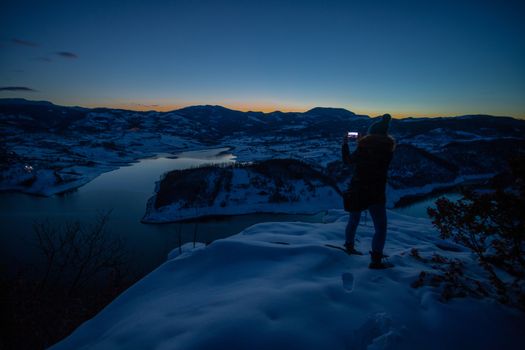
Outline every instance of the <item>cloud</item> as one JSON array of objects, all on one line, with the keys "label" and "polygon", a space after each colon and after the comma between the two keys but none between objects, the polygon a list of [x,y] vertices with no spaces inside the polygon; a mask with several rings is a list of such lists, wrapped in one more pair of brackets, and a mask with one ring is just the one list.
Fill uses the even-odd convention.
[{"label": "cloud", "polygon": [[37,92],[37,90],[32,89],[32,88],[20,86],[9,86],[5,87],[0,87],[0,92],[4,91],[17,92]]},{"label": "cloud", "polygon": [[30,47],[37,47],[38,45],[38,44],[33,42],[20,39],[14,38],[10,41],[13,43],[17,45],[25,46]]},{"label": "cloud", "polygon": [[74,53],[65,51],[61,51],[59,52],[55,52],[55,54],[61,57],[69,59],[74,59],[78,58],[78,55]]}]

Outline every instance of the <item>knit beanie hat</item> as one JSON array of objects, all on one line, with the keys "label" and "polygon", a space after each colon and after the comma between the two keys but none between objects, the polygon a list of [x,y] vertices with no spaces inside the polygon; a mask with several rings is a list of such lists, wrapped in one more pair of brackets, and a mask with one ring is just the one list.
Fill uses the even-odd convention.
[{"label": "knit beanie hat", "polygon": [[368,130],[368,134],[374,134],[387,135],[391,118],[391,114],[384,114],[379,121],[376,122],[371,125]]}]

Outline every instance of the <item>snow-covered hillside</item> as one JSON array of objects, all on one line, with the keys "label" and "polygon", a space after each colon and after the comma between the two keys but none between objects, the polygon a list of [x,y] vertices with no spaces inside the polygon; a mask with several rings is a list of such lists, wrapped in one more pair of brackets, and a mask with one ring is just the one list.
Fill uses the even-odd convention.
[{"label": "snow-covered hillside", "polygon": [[290,213],[313,214],[335,207],[342,207],[339,188],[331,178],[316,170],[306,163],[293,159],[273,159],[260,162],[222,166],[212,166],[168,172],[157,185],[156,195],[149,200],[143,222],[152,223],[167,222],[213,215],[233,215],[253,213]]},{"label": "snow-covered hillside", "polygon": [[[199,245],[194,249],[188,244],[171,252],[166,262],[129,289],[97,315],[52,349],[276,349],[519,349],[525,341],[523,313],[474,294],[451,290],[446,279],[435,280],[432,287],[422,282],[421,276],[439,275],[446,267],[448,258],[464,265],[465,276],[483,286],[488,284],[486,277],[470,253],[456,245],[437,239],[437,233],[427,219],[416,219],[389,212],[389,230],[386,249],[395,268],[380,271],[367,269],[368,256],[350,256],[325,244],[341,244],[347,217],[341,210],[332,210],[325,216],[327,224],[297,223],[264,223],[253,226],[234,236],[213,242],[210,246]],[[370,223],[359,226],[358,249],[369,250],[373,230]]]},{"label": "snow-covered hillside", "polygon": [[[303,113],[261,112],[241,112],[218,106],[193,106],[169,112],[142,112],[102,108],[91,109],[59,106],[49,103],[20,100],[0,99],[0,190],[12,190],[48,196],[83,185],[102,173],[160,153],[176,154],[184,151],[229,146],[239,161],[253,161],[280,158],[294,158],[322,168],[341,185],[348,180],[348,173],[340,160],[340,144],[342,135],[351,130],[364,133],[376,119],[354,113],[344,109],[316,108]],[[525,147],[525,121],[506,117],[467,116],[443,118],[393,119],[390,130],[399,147],[391,167],[392,177],[391,186],[404,191],[413,187],[423,189],[434,183],[456,183],[463,175],[490,174],[501,171],[507,159]],[[29,173],[25,171],[28,166],[33,170]]]}]

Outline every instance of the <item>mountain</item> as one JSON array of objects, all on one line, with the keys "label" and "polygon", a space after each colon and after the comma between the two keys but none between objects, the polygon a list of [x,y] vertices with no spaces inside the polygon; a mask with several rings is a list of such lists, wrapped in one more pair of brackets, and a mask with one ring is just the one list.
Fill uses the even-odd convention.
[{"label": "mountain", "polygon": [[462,134],[468,137],[467,133],[475,134],[471,136],[488,137],[497,135],[501,137],[523,137],[522,133],[525,120],[516,119],[509,117],[500,117],[481,115],[475,116],[448,117],[438,118],[424,118],[416,120],[410,119],[392,119],[391,124],[392,130],[404,136],[412,137],[418,135],[424,135],[432,132],[439,136],[439,133],[453,133]]},{"label": "mountain", "polygon": [[[317,107],[305,112],[243,112],[212,105],[193,106],[167,112],[144,112],[105,108],[87,108],[58,106],[47,102],[18,99],[2,99],[0,103],[0,136],[4,141],[0,150],[0,189],[14,189],[31,193],[51,194],[68,187],[67,182],[54,183],[53,179],[66,178],[52,174],[72,172],[79,175],[69,186],[85,183],[102,171],[145,157],[161,153],[174,153],[199,148],[230,147],[239,161],[262,161],[274,158],[289,158],[304,161],[336,181],[341,189],[345,186],[351,171],[340,162],[340,143],[347,130],[365,133],[376,118],[358,115],[345,109]],[[497,117],[481,115],[454,117],[392,119],[390,130],[398,145],[391,168],[390,186],[401,196],[409,189],[423,193],[435,186],[455,184],[465,176],[480,175],[487,177],[504,170],[507,159],[514,156],[523,149],[525,121],[508,117]],[[36,170],[32,175],[38,179],[30,182],[23,169],[29,163]],[[78,165],[88,167],[79,170]]]},{"label": "mountain", "polygon": [[85,117],[85,109],[78,107],[67,107],[56,105],[46,101],[33,101],[22,99],[0,99],[0,125],[7,122],[12,126],[16,126],[17,128],[26,132],[37,132],[46,130],[52,133],[62,132],[68,129],[72,123],[79,121]]},{"label": "mountain", "polygon": [[22,105],[29,106],[27,105],[50,106],[55,106],[54,104],[48,101],[39,101],[29,100],[21,98],[0,98],[0,105]]},{"label": "mountain", "polygon": [[354,117],[357,115],[356,114],[352,112],[342,108],[319,107],[316,107],[304,112],[304,114],[322,117],[334,117],[334,116],[346,118],[350,117]]}]

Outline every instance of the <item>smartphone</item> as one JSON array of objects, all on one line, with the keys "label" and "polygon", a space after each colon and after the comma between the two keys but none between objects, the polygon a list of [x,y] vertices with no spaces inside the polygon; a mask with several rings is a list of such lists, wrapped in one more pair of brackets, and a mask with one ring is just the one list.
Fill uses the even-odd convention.
[{"label": "smartphone", "polygon": [[357,132],[348,132],[347,134],[349,139],[357,139],[359,135],[359,133]]}]

